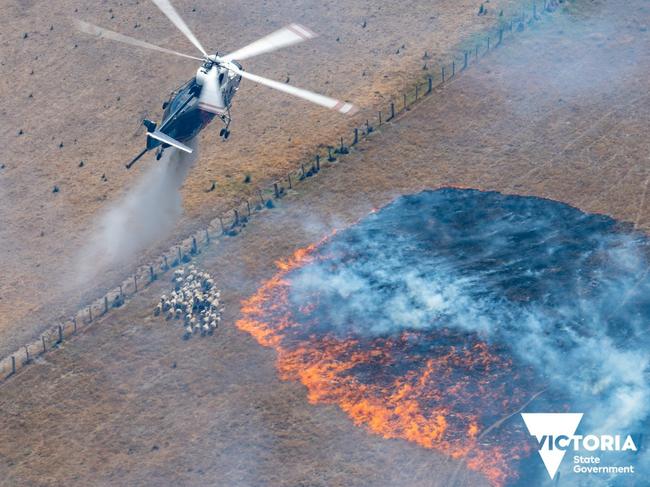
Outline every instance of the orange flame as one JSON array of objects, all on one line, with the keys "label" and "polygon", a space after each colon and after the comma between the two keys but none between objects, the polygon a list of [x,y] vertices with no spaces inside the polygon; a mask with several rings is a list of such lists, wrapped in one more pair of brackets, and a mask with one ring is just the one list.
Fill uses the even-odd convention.
[{"label": "orange flame", "polygon": [[[294,319],[289,302],[290,280],[286,274],[317,259],[313,254],[320,243],[298,250],[288,259],[277,262],[279,272],[261,286],[255,294],[241,304],[242,317],[237,322],[238,328],[251,334],[261,345],[274,348],[277,353],[277,366],[281,379],[299,381],[306,386],[310,403],[336,404],[349,415],[353,422],[387,438],[405,439],[427,448],[436,449],[456,459],[464,459],[468,468],[480,472],[496,487],[518,477],[513,464],[529,452],[524,441],[518,441],[516,449],[511,447],[512,431],[506,441],[488,441],[481,437],[481,431],[509,411],[514,410],[524,402],[511,385],[525,379],[513,371],[511,362],[491,350],[486,343],[474,340],[470,347],[447,347],[445,352],[426,357],[420,355],[406,356],[407,366],[400,374],[383,374],[385,370],[394,370],[408,345],[422,335],[418,332],[403,332],[399,337],[366,339],[349,337],[342,338],[331,335],[287,339],[290,331],[299,329],[301,325]],[[378,377],[363,381],[354,371],[362,367]],[[310,313],[314,308],[313,303],[302,303],[299,308],[302,313]],[[486,416],[483,411],[492,403],[497,409]]]}]

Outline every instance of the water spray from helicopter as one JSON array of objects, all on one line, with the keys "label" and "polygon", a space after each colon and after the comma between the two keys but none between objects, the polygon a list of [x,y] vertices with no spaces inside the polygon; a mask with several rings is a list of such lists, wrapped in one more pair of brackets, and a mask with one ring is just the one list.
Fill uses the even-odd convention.
[{"label": "water spray from helicopter", "polygon": [[148,168],[137,182],[117,203],[110,207],[97,224],[88,242],[82,251],[76,271],[77,283],[83,285],[89,282],[99,274],[117,266],[132,262],[141,251],[164,237],[172,231],[182,214],[182,200],[180,191],[185,178],[196,160],[198,144],[194,141],[190,144],[193,150],[191,154],[175,150],[167,151],[158,163]]}]

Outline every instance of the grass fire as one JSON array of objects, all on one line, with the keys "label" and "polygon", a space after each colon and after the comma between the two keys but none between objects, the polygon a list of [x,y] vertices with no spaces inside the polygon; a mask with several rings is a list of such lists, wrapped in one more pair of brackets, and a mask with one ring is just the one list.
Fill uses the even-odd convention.
[{"label": "grass fire", "polygon": [[[588,408],[592,427],[608,427],[612,422],[634,428],[648,420],[647,401],[636,401],[624,416],[620,411],[620,398],[649,398],[648,378],[631,364],[646,364],[644,349],[648,344],[641,325],[648,318],[650,281],[637,263],[647,257],[648,241],[608,217],[585,214],[567,205],[547,200],[471,190],[443,189],[400,198],[356,224],[300,251],[278,264],[278,272],[243,303],[239,328],[250,333],[260,344],[276,349],[278,374],[285,380],[299,381],[307,387],[309,402],[336,404],[358,425],[387,438],[404,439],[460,459],[496,486],[515,484],[529,464],[525,460],[535,451],[520,421],[509,420],[517,413],[552,403],[561,409]],[[525,471],[528,480],[536,473]]]}]

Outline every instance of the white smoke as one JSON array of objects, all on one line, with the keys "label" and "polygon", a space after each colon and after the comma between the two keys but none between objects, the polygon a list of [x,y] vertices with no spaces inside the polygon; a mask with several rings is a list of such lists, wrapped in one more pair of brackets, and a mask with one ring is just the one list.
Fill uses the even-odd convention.
[{"label": "white smoke", "polygon": [[167,235],[175,226],[182,213],[181,187],[197,156],[197,143],[192,143],[194,152],[190,154],[170,148],[166,149],[161,159],[154,162],[129,191],[101,217],[90,239],[82,251],[77,270],[77,275],[79,283],[85,283],[105,270],[130,263],[135,259],[139,252]]},{"label": "white smoke", "polygon": [[[561,203],[467,191],[442,190],[401,199],[357,226],[336,235],[322,250],[323,258],[291,274],[291,302],[297,304],[311,301],[318,295],[318,317],[330,330],[341,335],[377,336],[398,334],[404,330],[458,329],[471,333],[488,342],[509,347],[520,363],[534,368],[540,378],[538,389],[546,387],[568,399],[573,410],[585,413],[581,428],[598,433],[637,433],[643,431],[650,415],[650,340],[648,324],[650,305],[650,280],[644,242],[638,235],[612,232],[611,220],[587,216]],[[505,209],[495,215],[483,215],[483,209],[504,203]],[[645,452],[636,459],[640,469],[648,460]]]}]

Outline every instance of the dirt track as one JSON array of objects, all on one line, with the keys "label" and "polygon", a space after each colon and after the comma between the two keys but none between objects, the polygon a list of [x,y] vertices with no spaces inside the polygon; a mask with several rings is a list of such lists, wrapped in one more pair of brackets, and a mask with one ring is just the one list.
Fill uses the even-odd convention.
[{"label": "dirt track", "polygon": [[[4,0],[0,22],[0,93],[5,94],[0,112],[0,141],[2,148],[0,179],[0,261],[0,352],[5,354],[26,343],[57,317],[68,316],[95,292],[82,297],[79,290],[70,291],[75,262],[97,219],[153,162],[150,157],[132,171],[124,170],[123,164],[139,152],[144,143],[143,117],[156,119],[169,92],[194,74],[197,66],[191,61],[91,38],[72,29],[71,19],[78,18],[157,44],[194,54],[193,47],[149,1],[91,3],[67,0],[53,2]],[[176,232],[140,259],[145,261],[232,205],[234,199],[283,175],[319,144],[335,142],[342,130],[361,123],[415,77],[423,75],[423,54],[429,53],[428,67],[473,33],[494,25],[500,8],[519,3],[512,0],[492,1],[487,16],[477,16],[479,2],[469,0],[440,2],[344,2],[188,2],[173,2],[204,45],[224,51],[235,49],[292,21],[303,23],[319,33],[320,37],[302,45],[247,61],[245,68],[255,73],[355,102],[364,110],[353,120],[245,82],[234,102],[232,136],[226,144],[219,141],[217,125],[209,127],[200,138],[200,159],[187,181],[183,193],[186,215]],[[129,262],[93,284],[99,289],[109,289],[133,267]],[[214,179],[217,183],[216,192],[205,192]],[[252,184],[243,184],[245,174],[251,175]]]},{"label": "dirt track", "polygon": [[[343,162],[324,168],[318,178],[285,197],[278,208],[259,216],[243,233],[202,254],[198,261],[222,283],[228,310],[225,325],[214,338],[182,342],[178,328],[151,317],[151,307],[167,285],[161,281],[142,293],[124,309],[98,322],[91,330],[2,386],[0,398],[0,475],[6,485],[88,485],[215,484],[226,485],[445,485],[456,464],[441,456],[400,441],[386,441],[357,429],[336,408],[309,405],[299,384],[279,383],[273,369],[274,355],[234,329],[238,301],[251,293],[259,282],[273,273],[273,261],[321,237],[334,226],[348,224],[400,194],[449,185],[466,186],[551,198],[567,202],[587,211],[603,212],[629,222],[646,231],[650,230],[650,204],[647,200],[650,108],[646,81],[650,66],[650,55],[645,51],[647,6],[620,1],[593,5],[584,15],[561,17],[539,26],[499,50],[381,132]],[[480,480],[465,471],[458,481],[463,485],[480,485]]]}]

